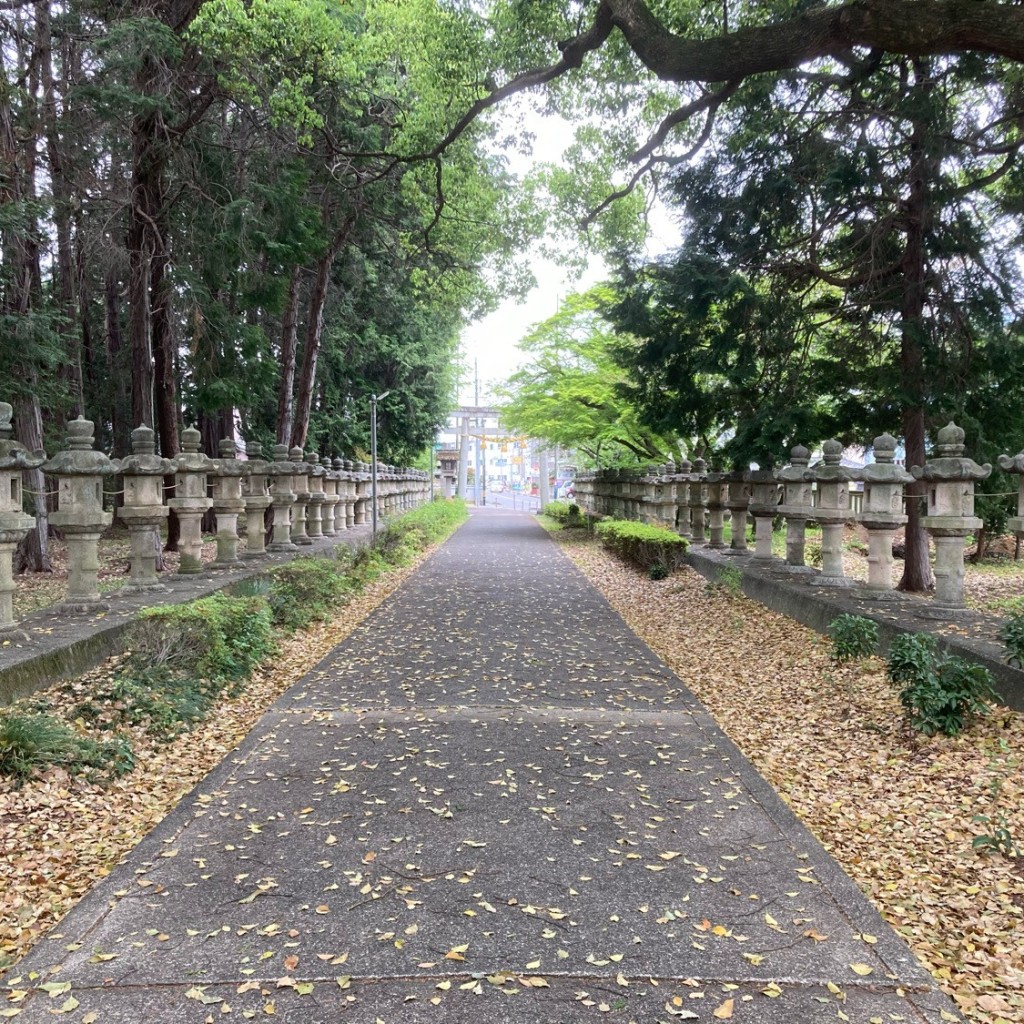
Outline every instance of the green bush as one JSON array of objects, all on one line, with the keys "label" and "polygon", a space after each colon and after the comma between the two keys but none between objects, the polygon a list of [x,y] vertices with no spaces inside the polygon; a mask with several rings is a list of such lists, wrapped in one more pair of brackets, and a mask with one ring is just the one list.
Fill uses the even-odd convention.
[{"label": "green bush", "polygon": [[574,502],[559,499],[548,503],[541,511],[541,514],[567,527],[576,527],[585,525],[586,520],[579,505]]},{"label": "green bush", "polygon": [[989,702],[996,697],[991,673],[985,667],[940,650],[934,638],[923,634],[899,636],[891,645],[889,660],[889,676],[894,683],[901,686],[900,700],[911,728],[930,736],[940,733],[950,736],[956,736],[967,727],[973,717],[986,714],[990,710]]},{"label": "green bush", "polygon": [[136,670],[164,664],[171,670],[198,678],[222,679],[239,679],[247,677],[255,666],[267,657],[275,648],[270,607],[262,598],[234,597],[221,593],[180,605],[160,606],[144,609],[134,624],[127,646],[130,652],[129,666]]},{"label": "green bush", "polygon": [[889,678],[895,684],[909,683],[924,676],[931,670],[938,655],[938,645],[934,636],[924,633],[905,633],[895,637],[890,645],[887,666]]},{"label": "green bush", "polygon": [[270,573],[271,585],[269,603],[275,625],[287,631],[302,629],[312,621],[325,621],[352,588],[344,562],[331,558],[300,558],[274,568]]},{"label": "green bush", "polygon": [[877,651],[879,637],[878,626],[874,621],[866,617],[849,614],[843,614],[832,620],[828,627],[831,640],[831,659],[839,664],[850,660],[869,657]]},{"label": "green bush", "polygon": [[81,736],[55,716],[44,714],[23,714],[8,712],[0,716],[0,774],[24,780],[35,770],[57,765],[73,773],[93,771],[101,775],[118,776],[130,771],[134,764],[131,748],[123,739],[103,743]]},{"label": "green bush", "polygon": [[1009,617],[1000,628],[999,637],[1007,649],[1006,661],[1013,667],[1024,667],[1024,614],[1018,613]]},{"label": "green bush", "polygon": [[603,545],[621,558],[647,570],[654,565],[661,565],[669,570],[683,563],[689,545],[687,540],[669,530],[637,522],[618,520],[605,520],[597,525],[596,532]]},{"label": "green bush", "polygon": [[667,567],[659,563],[650,567],[648,571],[649,578],[654,581],[660,581],[666,579],[669,575],[669,571]]}]

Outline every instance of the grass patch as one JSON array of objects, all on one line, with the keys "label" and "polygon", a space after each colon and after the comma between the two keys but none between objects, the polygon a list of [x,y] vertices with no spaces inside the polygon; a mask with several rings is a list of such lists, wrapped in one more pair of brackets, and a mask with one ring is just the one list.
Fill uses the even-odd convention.
[{"label": "grass patch", "polygon": [[81,735],[61,719],[48,714],[8,711],[0,715],[0,773],[24,782],[35,770],[58,765],[72,774],[87,772],[97,777],[116,777],[130,770],[135,765],[130,746],[123,740],[100,742]]}]

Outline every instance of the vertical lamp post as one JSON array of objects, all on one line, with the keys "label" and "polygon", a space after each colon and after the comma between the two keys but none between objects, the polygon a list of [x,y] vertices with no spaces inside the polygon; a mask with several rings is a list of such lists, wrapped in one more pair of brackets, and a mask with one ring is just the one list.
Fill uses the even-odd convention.
[{"label": "vertical lamp post", "polygon": [[373,394],[370,399],[371,403],[371,505],[372,541],[375,541],[377,529],[378,516],[377,499],[377,402],[390,395],[390,389],[379,395]]}]

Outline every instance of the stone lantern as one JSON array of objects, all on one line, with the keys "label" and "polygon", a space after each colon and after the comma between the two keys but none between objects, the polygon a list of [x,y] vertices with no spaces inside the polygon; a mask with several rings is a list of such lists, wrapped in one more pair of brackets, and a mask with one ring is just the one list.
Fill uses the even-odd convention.
[{"label": "stone lantern", "polygon": [[270,483],[270,495],[273,513],[272,536],[268,550],[272,552],[288,552],[295,551],[296,547],[291,541],[291,509],[297,499],[292,487],[295,466],[288,459],[288,447],[280,443],[272,448],[272,460],[268,465],[266,470]]},{"label": "stone lantern", "polygon": [[782,568],[791,573],[814,573],[813,569],[805,564],[805,544],[807,520],[814,516],[812,484],[809,472],[810,451],[801,444],[791,448],[789,464],[774,472],[783,489],[783,501],[776,510],[786,518],[786,559]]},{"label": "stone lantern", "polygon": [[291,542],[296,545],[308,546],[312,544],[307,531],[307,512],[310,500],[309,466],[304,460],[304,453],[301,447],[293,446],[288,454],[293,466],[292,487],[295,497],[292,519]]},{"label": "stone lantern", "polygon": [[0,403],[0,635],[14,630],[13,595],[15,588],[12,569],[14,553],[18,545],[36,524],[36,518],[23,512],[22,470],[39,468],[47,460],[44,452],[30,454],[24,446],[12,439],[12,427],[13,407],[7,403]]},{"label": "stone lantern", "polygon": [[94,609],[100,602],[97,576],[99,568],[98,543],[101,533],[113,521],[113,514],[103,509],[103,478],[117,473],[118,467],[106,455],[93,449],[93,422],[80,417],[68,423],[68,449],[60,452],[42,466],[43,471],[58,479],[58,511],[49,516],[50,523],[64,532],[68,548],[69,566],[69,586],[65,606]]},{"label": "stone lantern", "polygon": [[822,529],[822,571],[809,582],[818,585],[844,587],[853,586],[854,582],[845,576],[842,560],[844,525],[854,517],[850,507],[850,482],[858,478],[856,474],[841,466],[842,446],[838,441],[829,439],[823,443],[823,460],[809,470],[810,479],[817,483],[818,499],[814,514]]},{"label": "stone lantern", "polygon": [[1020,479],[1018,487],[1017,514],[1007,520],[1007,528],[1015,533],[1018,543],[1024,540],[1024,450],[1013,456],[1000,455],[998,459],[999,467],[1008,473],[1018,475]]},{"label": "stone lantern", "polygon": [[726,474],[727,496],[725,503],[731,514],[731,539],[727,554],[738,556],[750,554],[746,538],[747,514],[750,502],[751,488],[742,471],[734,471]]},{"label": "stone lantern", "polygon": [[243,479],[243,497],[246,519],[246,548],[243,557],[247,558],[260,557],[266,554],[265,531],[264,525],[266,509],[271,506],[272,499],[268,492],[268,463],[264,461],[262,447],[258,442],[248,441],[246,445],[245,475]]},{"label": "stone lantern", "polygon": [[322,532],[325,537],[334,537],[337,533],[336,511],[340,503],[339,484],[339,475],[333,468],[331,458],[325,455],[321,459],[321,466],[323,470],[324,502],[322,514]]},{"label": "stone lantern", "polygon": [[927,484],[927,516],[922,519],[922,524],[934,541],[936,550],[934,570],[936,580],[934,608],[923,611],[935,617],[944,617],[964,609],[964,544],[966,536],[982,527],[983,521],[974,515],[975,482],[990,477],[992,465],[980,466],[971,459],[963,457],[965,432],[952,421],[939,431],[935,451],[936,457],[927,461],[923,467],[911,467],[911,474]]},{"label": "stone lantern", "polygon": [[724,515],[728,498],[728,475],[717,469],[711,472],[707,473],[705,477],[707,484],[707,505],[709,516],[708,530],[709,536],[707,547],[716,550],[725,549],[724,534]]},{"label": "stone lantern", "polygon": [[886,433],[874,438],[873,447],[876,461],[865,466],[862,475],[865,485],[863,506],[858,520],[869,533],[869,575],[865,596],[876,599],[884,599],[896,596],[892,588],[892,568],[893,564],[892,541],[896,530],[907,522],[903,504],[903,488],[914,479],[904,468],[893,463],[897,443],[894,437]]},{"label": "stone lantern", "polygon": [[223,438],[218,445],[218,455],[212,475],[213,479],[213,493],[212,506],[217,522],[217,555],[213,566],[218,567],[229,567],[238,563],[238,516],[246,510],[242,494],[242,479],[246,472],[246,463],[235,459],[236,445],[232,438]]},{"label": "stone lantern", "polygon": [[354,461],[347,459],[343,461],[344,471],[343,475],[346,524],[348,531],[355,527],[355,515],[357,495],[357,482]]},{"label": "stone lantern", "polygon": [[690,485],[692,464],[681,451],[679,460],[676,465],[676,473],[674,478],[675,490],[675,529],[680,536],[689,539],[691,535],[690,510]]},{"label": "stone lantern", "polygon": [[180,552],[179,574],[191,575],[202,572],[202,540],[201,525],[202,517],[212,504],[208,494],[208,475],[215,470],[215,462],[200,450],[201,434],[194,426],[181,431],[181,451],[173,461],[175,468],[175,497],[166,502],[179,520],[180,528],[179,548]]},{"label": "stone lantern", "polygon": [[744,476],[750,488],[750,501],[749,510],[755,521],[755,550],[752,562],[766,566],[778,561],[772,553],[773,525],[775,516],[779,514],[779,485],[772,470],[749,470]]},{"label": "stone lantern", "polygon": [[369,465],[357,460],[354,464],[356,488],[356,498],[354,515],[356,526],[366,524],[369,511],[371,476],[369,472]]},{"label": "stone lantern", "polygon": [[164,502],[163,485],[164,477],[174,472],[174,462],[155,455],[155,432],[143,423],[131,433],[132,454],[119,462],[123,483],[123,503],[117,514],[129,531],[131,548],[130,583],[121,589],[127,593],[167,589],[157,580],[156,561],[160,543],[159,526],[169,515],[170,509]]},{"label": "stone lantern", "polygon": [[345,532],[349,527],[349,508],[348,491],[349,483],[344,460],[336,456],[333,460],[333,469],[337,479],[337,491],[339,499],[335,509],[335,528],[337,535]]},{"label": "stone lantern", "polygon": [[690,532],[693,545],[703,545],[705,541],[705,510],[708,503],[707,464],[703,458],[697,457],[692,464],[692,471],[690,476],[689,495]]},{"label": "stone lantern", "polygon": [[319,453],[314,450],[309,452],[306,458],[308,469],[307,478],[308,482],[307,499],[307,536],[311,543],[323,538],[323,524],[322,520],[325,498],[323,479],[324,471],[320,463]]}]

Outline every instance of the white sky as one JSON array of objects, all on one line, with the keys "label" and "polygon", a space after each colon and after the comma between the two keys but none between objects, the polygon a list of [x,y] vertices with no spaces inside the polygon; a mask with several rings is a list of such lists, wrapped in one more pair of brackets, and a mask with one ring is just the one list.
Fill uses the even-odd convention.
[{"label": "white sky", "polygon": [[[480,403],[490,403],[492,386],[505,380],[519,367],[523,354],[517,347],[518,341],[527,334],[532,326],[554,315],[565,296],[586,289],[606,276],[607,270],[602,261],[593,259],[582,277],[574,278],[564,268],[538,257],[523,254],[524,259],[535,259],[532,269],[538,284],[525,298],[505,300],[495,312],[468,325],[462,333],[461,346],[467,370],[460,392],[460,404],[474,404],[474,361],[478,366]],[[568,122],[553,116],[545,116],[521,108],[518,112],[522,122],[535,136],[534,157],[530,158],[515,154],[509,154],[509,167],[515,174],[523,175],[536,163],[556,163],[572,140],[572,129]],[[649,253],[661,252],[678,242],[678,234],[667,215],[655,210],[653,221],[655,234],[648,247]],[[577,239],[570,237],[563,240],[566,247],[575,247]]]}]

